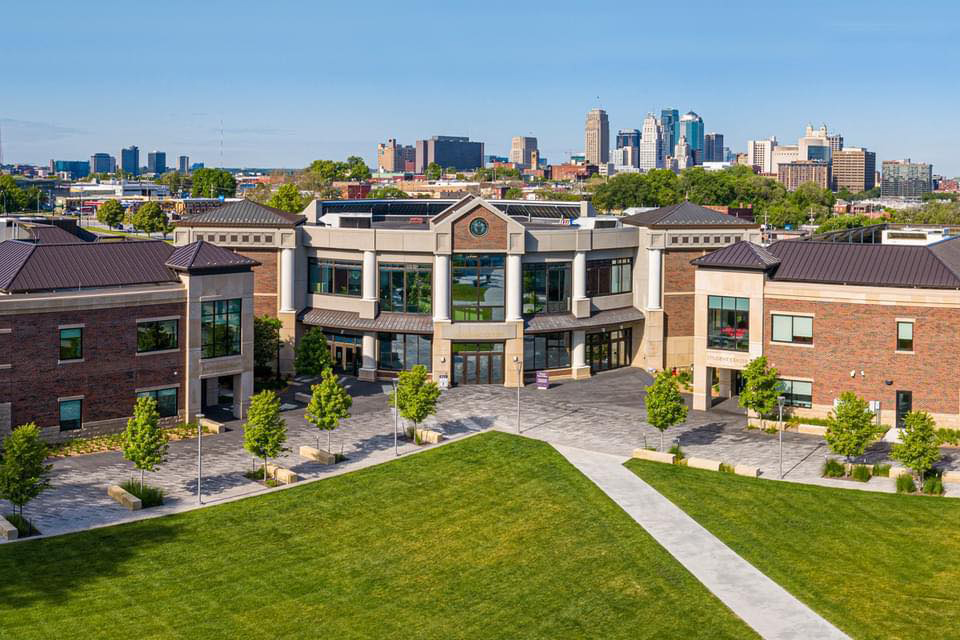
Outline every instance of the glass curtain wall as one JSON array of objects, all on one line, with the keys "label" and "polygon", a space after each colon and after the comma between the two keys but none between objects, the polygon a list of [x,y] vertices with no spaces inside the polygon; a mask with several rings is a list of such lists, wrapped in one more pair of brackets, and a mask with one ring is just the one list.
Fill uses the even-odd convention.
[{"label": "glass curtain wall", "polygon": [[431,296],[432,272],[432,266],[428,264],[379,264],[379,295],[381,311],[428,314],[432,312]]},{"label": "glass curtain wall", "polygon": [[501,254],[454,254],[452,258],[452,284],[451,288],[452,308],[452,320],[459,321],[490,322],[503,321],[505,317],[504,305],[505,263],[505,256]]}]

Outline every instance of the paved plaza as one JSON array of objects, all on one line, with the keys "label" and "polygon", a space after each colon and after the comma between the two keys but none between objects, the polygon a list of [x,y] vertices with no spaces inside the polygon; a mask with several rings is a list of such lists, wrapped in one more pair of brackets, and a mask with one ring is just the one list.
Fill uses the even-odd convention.
[{"label": "paved plaza", "polygon": [[[524,435],[561,445],[627,458],[636,447],[659,447],[659,432],[645,422],[644,389],[650,382],[649,375],[633,368],[601,374],[587,381],[556,383],[548,391],[529,386],[520,391],[520,431]],[[106,496],[106,487],[137,476],[130,463],[118,452],[81,455],[55,461],[51,488],[28,506],[26,512],[44,533],[53,534],[194,508],[196,504],[197,470],[197,444],[195,439],[171,443],[169,460],[157,473],[147,474],[148,483],[163,487],[169,499],[163,507],[129,513]],[[277,463],[291,469],[307,480],[337,474],[394,459],[394,417],[385,394],[390,386],[347,380],[354,403],[351,417],[332,435],[333,449],[348,458],[336,466],[324,466],[300,457],[296,452],[300,445],[316,445],[317,431],[303,419],[303,405],[293,402],[295,392],[309,392],[308,382],[294,384],[284,396],[289,450]],[[690,411],[687,422],[664,433],[665,447],[678,439],[686,454],[759,467],[765,477],[777,478],[779,471],[778,436],[746,429],[742,413],[721,404],[708,412]],[[443,432],[448,440],[489,429],[516,432],[517,390],[494,386],[465,386],[444,391],[437,415],[427,420],[427,425]],[[255,463],[242,447],[242,422],[232,421],[226,433],[203,437],[203,501],[209,505],[268,490],[264,486],[243,476]],[[828,449],[821,437],[788,433],[783,434],[785,479],[858,489],[893,491],[893,480],[875,477],[867,485],[850,481],[821,479],[819,470]],[[398,451],[403,456],[425,449],[400,437]],[[887,445],[878,445],[869,455],[871,462],[887,459]],[[945,466],[960,468],[956,450],[945,448]],[[950,486],[947,493],[960,494],[960,489]],[[327,446],[325,433],[320,445]]]}]

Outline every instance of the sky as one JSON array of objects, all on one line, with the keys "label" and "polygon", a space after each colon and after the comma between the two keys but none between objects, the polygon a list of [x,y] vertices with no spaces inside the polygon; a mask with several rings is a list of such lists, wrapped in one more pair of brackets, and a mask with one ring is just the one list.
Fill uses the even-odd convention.
[{"label": "sky", "polygon": [[598,105],[609,113],[612,143],[619,128],[641,128],[645,113],[669,107],[700,113],[707,132],[719,132],[733,151],[745,151],[747,140],[775,136],[783,143],[794,144],[808,122],[843,134],[846,146],[864,146],[877,152],[877,161],[906,158],[933,163],[935,173],[960,176],[960,129],[957,125],[960,2],[935,0],[844,0],[796,2],[502,2],[261,2],[204,0],[139,3],[104,1],[84,3],[55,0],[43,3],[8,2],[2,11],[0,117],[4,162],[46,163],[51,159],[84,160],[97,151],[119,156],[121,147],[138,145],[144,165],[147,150],[163,149],[171,166],[181,153],[213,166],[222,167],[304,167],[317,158],[339,159],[358,154],[374,166],[377,143],[392,137],[405,144],[434,135],[464,135],[485,142],[485,153],[507,155],[512,135],[535,135],[542,155],[555,164],[582,150],[585,113]]}]

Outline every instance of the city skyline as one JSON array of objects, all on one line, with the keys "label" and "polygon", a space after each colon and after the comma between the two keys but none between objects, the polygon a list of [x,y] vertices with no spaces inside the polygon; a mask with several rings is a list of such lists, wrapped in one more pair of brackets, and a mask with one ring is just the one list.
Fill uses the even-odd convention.
[{"label": "city skyline", "polygon": [[[385,71],[386,44],[355,46],[355,30],[344,28],[353,17],[348,7],[311,8],[280,3],[277,11],[258,19],[256,27],[263,35],[263,55],[229,34],[253,28],[243,2],[223,8],[191,5],[190,19],[170,29],[170,13],[156,6],[103,12],[78,36],[74,25],[89,15],[89,8],[59,3],[43,14],[18,5],[8,8],[8,18],[22,27],[7,35],[0,47],[6,58],[50,68],[80,44],[111,63],[102,75],[21,73],[0,92],[4,161],[45,164],[51,159],[82,160],[99,151],[117,155],[124,146],[165,150],[170,158],[185,154],[212,167],[220,165],[220,129],[223,125],[223,166],[303,167],[315,159],[359,155],[375,167],[377,144],[393,137],[406,145],[436,135],[466,136],[485,143],[486,153],[507,155],[514,135],[537,137],[541,154],[555,164],[583,151],[583,118],[591,108],[602,107],[610,117],[610,130],[641,128],[645,114],[668,108],[699,113],[707,131],[721,132],[732,151],[745,151],[747,139],[794,139],[808,122],[842,133],[847,145],[875,149],[878,161],[908,158],[933,164],[937,173],[957,175],[960,163],[949,150],[960,144],[960,134],[936,118],[914,118],[916,113],[936,114],[955,99],[957,90],[942,79],[959,54],[940,45],[959,9],[942,1],[904,7],[894,3],[850,2],[841,7],[813,1],[802,7],[771,7],[751,2],[732,10],[694,2],[687,8],[699,16],[682,48],[667,32],[622,44],[613,36],[628,16],[654,21],[676,13],[667,7],[610,6],[617,20],[596,20],[580,57],[553,72],[532,74],[522,65],[462,66],[471,51],[494,50],[500,59],[568,49],[569,25],[587,17],[587,7],[568,6],[544,15],[531,8],[510,6],[513,19],[537,24],[538,49],[513,41],[494,10],[480,15],[453,6],[439,11],[420,4],[405,12],[383,4],[380,12],[399,33],[469,19],[475,25],[468,31],[435,29],[431,45],[415,44],[408,64]],[[134,32],[139,40],[162,39],[164,65],[144,69],[136,56],[115,57],[111,38]],[[911,59],[886,56],[864,66],[863,55],[908,45]],[[324,56],[316,56],[315,20],[324,23]],[[507,101],[479,88],[492,83]],[[463,55],[435,56],[437,50],[462,51]],[[802,49],[802,74],[792,72]],[[221,26],[217,33],[208,33],[212,19]]]}]

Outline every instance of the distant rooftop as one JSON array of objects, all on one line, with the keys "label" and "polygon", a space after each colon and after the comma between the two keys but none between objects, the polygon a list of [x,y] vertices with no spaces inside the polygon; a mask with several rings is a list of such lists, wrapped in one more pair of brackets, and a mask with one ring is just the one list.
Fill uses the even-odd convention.
[{"label": "distant rooftop", "polygon": [[[444,211],[460,199],[360,199],[358,200],[343,200],[317,201],[316,208],[318,217],[328,214],[370,214],[375,224],[391,217],[417,217],[430,218]],[[580,216],[580,202],[527,201],[523,200],[487,200],[487,202],[509,216],[526,218],[573,219]]]},{"label": "distant rooftop", "polygon": [[626,216],[623,220],[623,224],[645,227],[668,227],[691,226],[695,227],[716,226],[727,226],[756,227],[754,223],[737,217],[719,212],[690,202],[684,202]]},{"label": "distant rooftop", "polygon": [[305,216],[291,213],[246,199],[233,202],[228,202],[222,206],[191,216],[178,222],[176,226],[263,227],[267,226],[280,227],[293,227],[301,224],[306,220]]}]

